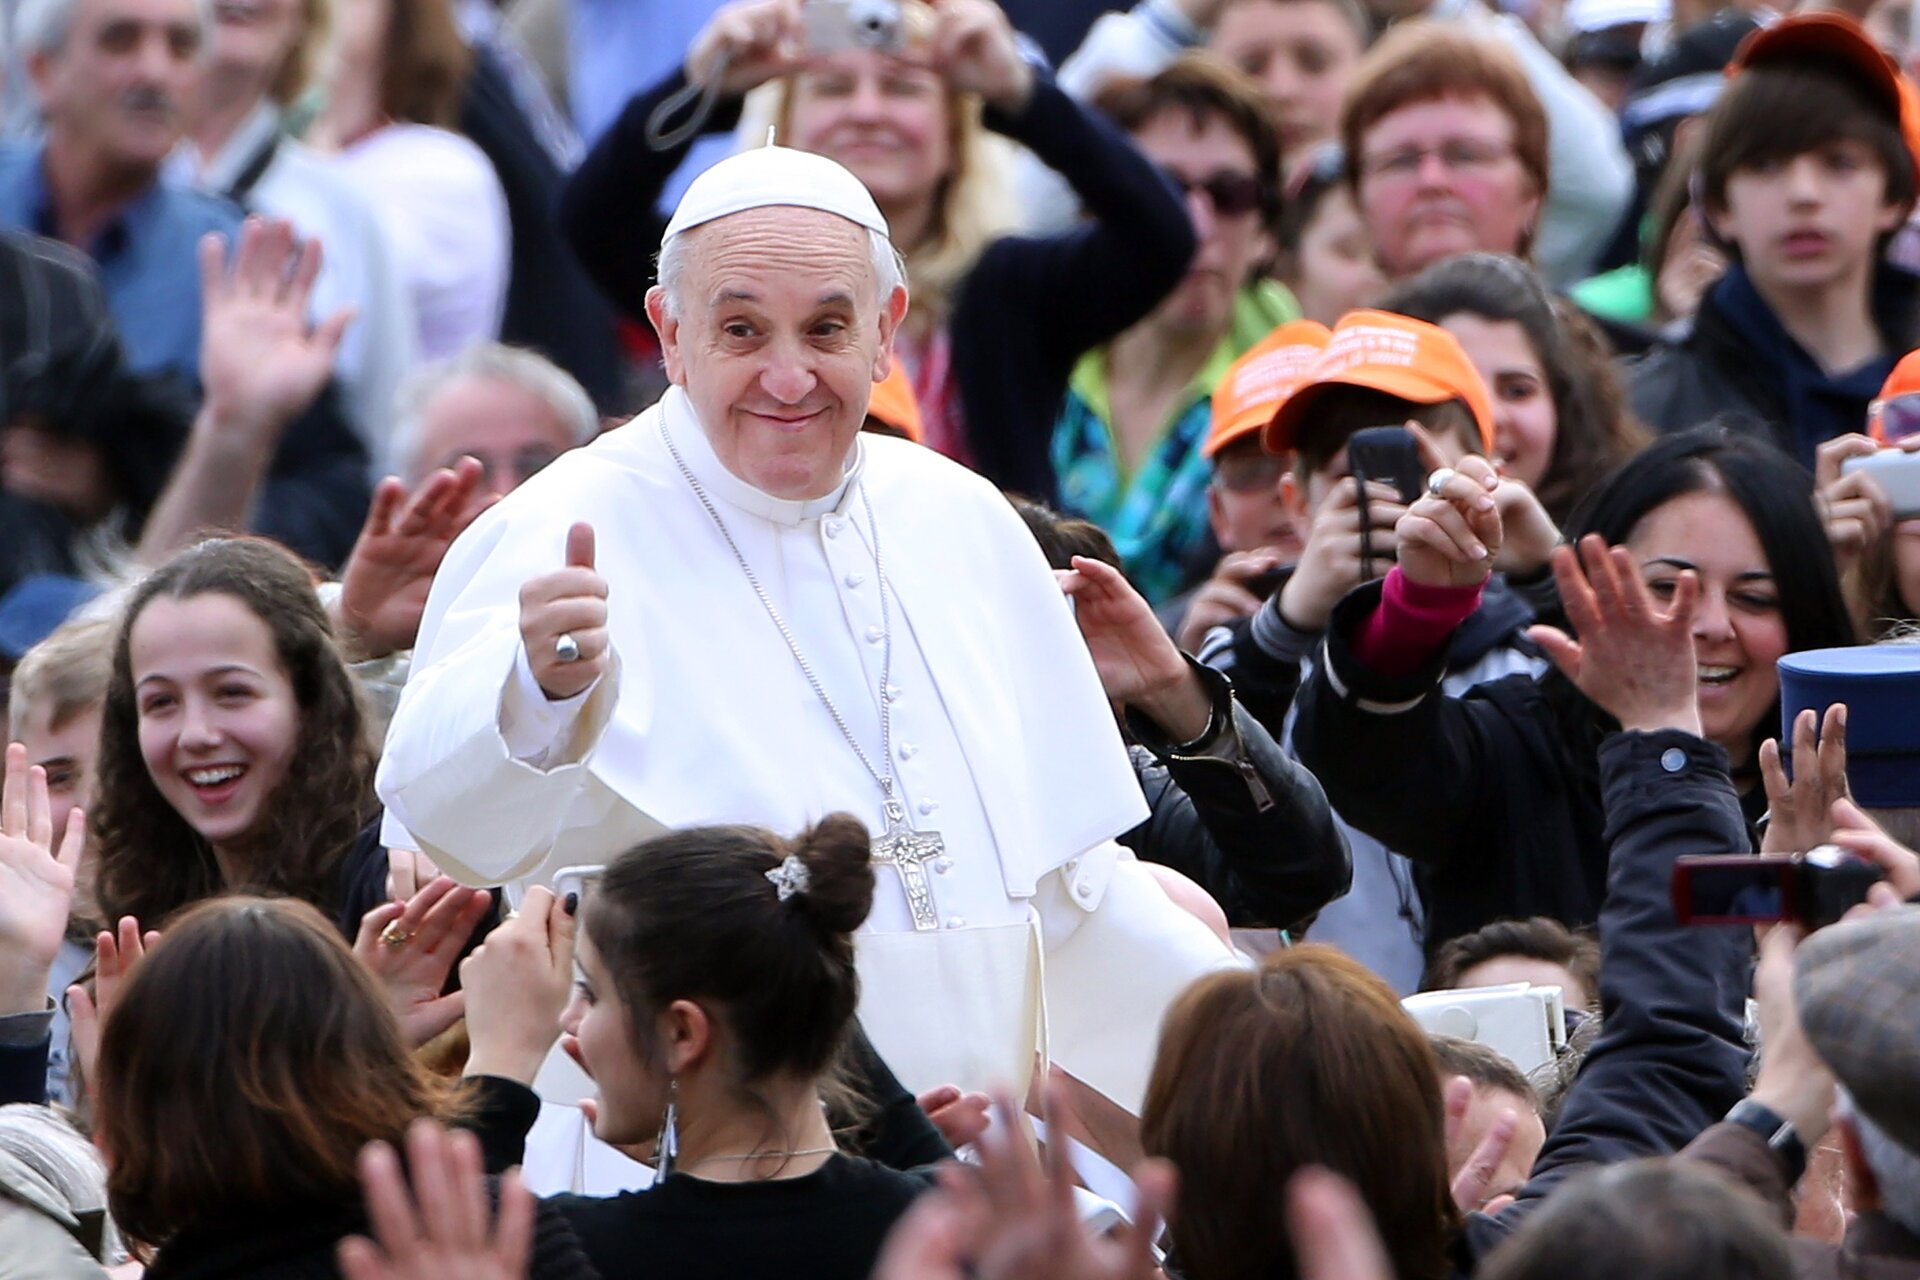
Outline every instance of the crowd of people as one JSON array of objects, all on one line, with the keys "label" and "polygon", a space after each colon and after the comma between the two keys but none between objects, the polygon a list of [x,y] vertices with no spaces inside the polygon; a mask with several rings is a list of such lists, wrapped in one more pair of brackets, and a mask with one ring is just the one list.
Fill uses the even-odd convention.
[{"label": "crowd of people", "polygon": [[1353,1280],[1920,1277],[1920,455],[1920,24],[1899,0],[1817,0],[1789,10],[1688,0],[342,0],[23,0],[0,11],[0,642],[8,731],[0,793],[0,1280],[587,1280],[651,1274],[898,1280]]}]

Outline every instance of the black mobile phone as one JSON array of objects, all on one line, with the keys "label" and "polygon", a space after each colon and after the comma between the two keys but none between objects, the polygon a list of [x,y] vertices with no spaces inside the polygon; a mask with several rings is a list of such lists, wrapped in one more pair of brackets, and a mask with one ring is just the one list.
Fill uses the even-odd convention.
[{"label": "black mobile phone", "polygon": [[1687,924],[1755,924],[1791,921],[1811,931],[1834,922],[1866,898],[1869,888],[1884,877],[1880,868],[1833,846],[1822,846],[1802,855],[1713,855],[1677,857],[1672,875],[1672,898],[1677,920]]},{"label": "black mobile phone", "polygon": [[1350,437],[1347,445],[1350,472],[1362,481],[1377,481],[1392,485],[1398,493],[1401,503],[1409,506],[1418,499],[1424,486],[1425,478],[1416,440],[1404,426],[1384,426],[1359,430]]}]

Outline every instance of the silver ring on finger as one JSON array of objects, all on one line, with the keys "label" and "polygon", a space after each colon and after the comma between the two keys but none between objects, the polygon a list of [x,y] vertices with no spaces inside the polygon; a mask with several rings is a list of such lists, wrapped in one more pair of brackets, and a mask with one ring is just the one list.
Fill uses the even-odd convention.
[{"label": "silver ring on finger", "polygon": [[578,642],[571,633],[562,633],[554,642],[555,657],[562,663],[571,663],[579,660],[583,654]]},{"label": "silver ring on finger", "polygon": [[1455,469],[1448,467],[1440,467],[1431,473],[1427,479],[1426,486],[1427,493],[1434,497],[1442,497],[1446,486],[1456,474]]}]

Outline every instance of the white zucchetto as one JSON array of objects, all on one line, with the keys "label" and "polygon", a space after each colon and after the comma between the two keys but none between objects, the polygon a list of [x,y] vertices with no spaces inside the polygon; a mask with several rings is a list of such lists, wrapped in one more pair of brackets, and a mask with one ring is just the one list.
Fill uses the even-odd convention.
[{"label": "white zucchetto", "polygon": [[708,168],[690,184],[671,218],[662,239],[663,246],[676,235],[710,221],[747,210],[778,206],[791,206],[821,210],[887,236],[888,225],[868,190],[849,170],[827,157],[796,149],[771,145],[739,152]]}]

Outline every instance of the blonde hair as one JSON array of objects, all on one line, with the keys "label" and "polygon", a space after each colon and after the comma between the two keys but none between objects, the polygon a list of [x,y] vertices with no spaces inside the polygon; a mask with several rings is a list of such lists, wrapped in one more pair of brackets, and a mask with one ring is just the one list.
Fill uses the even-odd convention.
[{"label": "blonde hair", "polygon": [[299,102],[318,82],[333,36],[333,13],[331,0],[299,0],[301,28],[299,36],[270,81],[267,92],[269,98],[283,110]]},{"label": "blonde hair", "polygon": [[26,653],[13,671],[9,695],[9,732],[11,740],[21,739],[31,713],[44,713],[48,727],[56,729],[82,713],[104,705],[118,623],[112,616],[86,616],[64,623]]},{"label": "blonde hair", "polygon": [[[895,244],[904,259],[913,306],[909,321],[931,329],[945,326],[958,287],[988,244],[1016,229],[1020,222],[1012,191],[1013,148],[1007,141],[989,132],[982,122],[982,103],[978,96],[949,90],[945,94],[949,123],[950,166],[935,195],[933,215],[926,235],[918,245]],[[794,77],[790,75],[766,83],[747,95],[736,135],[742,148],[764,145],[770,126],[777,140],[790,136]]]}]

